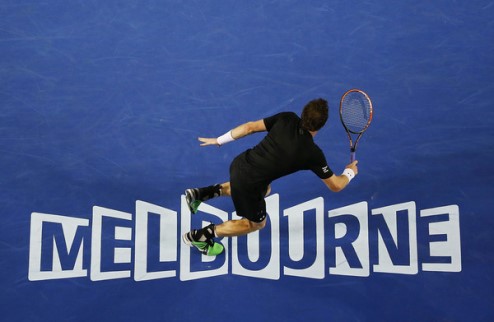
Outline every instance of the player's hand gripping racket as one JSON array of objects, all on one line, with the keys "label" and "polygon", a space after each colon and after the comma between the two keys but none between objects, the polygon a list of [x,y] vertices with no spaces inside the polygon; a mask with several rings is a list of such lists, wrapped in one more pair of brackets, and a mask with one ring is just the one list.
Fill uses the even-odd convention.
[{"label": "player's hand gripping racket", "polygon": [[[340,103],[340,119],[347,133],[350,142],[351,158],[352,163],[355,159],[355,153],[358,142],[362,135],[370,125],[373,114],[372,102],[368,95],[364,92],[358,89],[351,89],[342,96]],[[357,136],[354,142],[352,138],[352,134]]]}]

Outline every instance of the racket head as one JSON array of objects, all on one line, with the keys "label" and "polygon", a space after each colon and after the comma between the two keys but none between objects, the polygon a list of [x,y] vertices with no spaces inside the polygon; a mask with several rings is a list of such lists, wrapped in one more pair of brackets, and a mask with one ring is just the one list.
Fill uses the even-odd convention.
[{"label": "racket head", "polygon": [[373,112],[372,102],[369,96],[363,91],[359,89],[351,89],[344,93],[340,101],[340,118],[343,125],[347,132],[355,134],[362,134],[369,126],[372,120]]}]

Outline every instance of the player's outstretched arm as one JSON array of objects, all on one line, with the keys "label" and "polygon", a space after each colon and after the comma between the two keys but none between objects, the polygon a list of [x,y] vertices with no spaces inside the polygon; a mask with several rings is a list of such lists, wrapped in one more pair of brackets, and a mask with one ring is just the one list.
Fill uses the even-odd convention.
[{"label": "player's outstretched arm", "polygon": [[203,138],[199,137],[198,139],[201,143],[200,146],[217,145],[218,145],[217,138]]},{"label": "player's outstretched arm", "polygon": [[351,163],[347,165],[345,169],[341,175],[333,175],[326,179],[322,179],[322,180],[330,190],[334,192],[338,192],[344,189],[348,184],[358,173],[357,160],[356,160]]},{"label": "player's outstretched arm", "polygon": [[200,137],[197,139],[201,142],[201,146],[215,145],[220,146],[227,143],[232,141],[257,132],[265,131],[267,130],[263,119],[256,121],[248,122],[238,126],[232,130],[217,138],[204,138]]}]

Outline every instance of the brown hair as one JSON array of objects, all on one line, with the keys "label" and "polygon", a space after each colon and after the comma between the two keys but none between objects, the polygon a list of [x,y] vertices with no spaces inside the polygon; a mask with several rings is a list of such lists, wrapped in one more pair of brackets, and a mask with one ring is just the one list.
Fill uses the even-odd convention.
[{"label": "brown hair", "polygon": [[304,106],[301,116],[302,121],[301,122],[301,127],[307,130],[312,131],[317,131],[324,126],[328,118],[328,104],[326,100],[320,98],[311,101]]}]

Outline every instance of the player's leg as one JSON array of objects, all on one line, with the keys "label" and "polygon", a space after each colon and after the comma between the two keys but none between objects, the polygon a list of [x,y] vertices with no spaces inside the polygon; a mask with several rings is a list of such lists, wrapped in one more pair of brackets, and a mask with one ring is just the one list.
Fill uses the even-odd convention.
[{"label": "player's leg", "polygon": [[201,229],[195,229],[183,235],[182,238],[184,243],[192,247],[196,247],[200,252],[206,255],[214,256],[218,255],[224,251],[224,247],[221,243],[217,243],[214,241],[215,233],[215,224],[211,224]]},{"label": "player's leg", "polygon": [[231,183],[227,182],[222,184],[217,184],[205,187],[200,188],[196,188],[186,189],[185,192],[186,201],[191,213],[196,213],[199,206],[202,202],[221,196],[230,196],[230,184]]},{"label": "player's leg", "polygon": [[266,218],[261,222],[256,222],[246,219],[248,218],[243,218],[238,220],[231,220],[227,221],[215,226],[215,233],[216,237],[229,237],[245,235],[250,233],[261,229],[265,227],[266,223]]},{"label": "player's leg", "polygon": [[244,218],[237,220],[230,220],[217,225],[211,224],[201,229],[193,230],[183,235],[183,240],[185,244],[196,247],[200,252],[206,255],[215,256],[223,252],[224,247],[222,244],[214,242],[214,237],[231,237],[245,235],[264,228],[266,224],[266,216],[264,216],[261,222],[252,221],[246,218]]},{"label": "player's leg", "polygon": [[[252,190],[236,189],[233,200],[238,215],[244,218],[237,220],[230,220],[217,225],[211,224],[201,229],[193,230],[183,235],[183,240],[187,245],[197,247],[203,254],[212,255],[218,255],[224,250],[222,245],[214,242],[214,237],[228,237],[244,235],[256,231],[265,227],[266,223],[266,205],[263,197],[270,191],[269,185]],[[229,182],[222,185],[226,196],[231,191]]]},{"label": "player's leg", "polygon": [[[215,224],[211,224],[201,229],[194,229],[182,236],[184,243],[192,247],[196,247],[200,252],[206,255],[214,256],[223,252],[224,247],[219,243],[214,242],[215,232]],[[222,184],[218,184],[201,188],[188,189],[185,191],[186,201],[191,213],[196,213],[201,202],[220,196],[230,196],[230,183],[228,182]]]},{"label": "player's leg", "polygon": [[268,195],[271,189],[269,184],[260,184],[251,182],[252,177],[246,169],[246,165],[242,154],[233,161],[230,170],[230,182],[203,188],[191,189],[186,189],[186,196],[187,202],[192,213],[197,212],[197,208],[201,201],[205,201],[218,196],[231,196],[238,216],[244,217],[239,220],[231,220],[220,224],[216,226],[212,224],[201,229],[191,231],[183,235],[184,242],[199,249],[203,254],[216,255],[223,251],[223,245],[214,242],[214,237],[240,236],[264,228],[266,221],[266,208],[264,197]]}]

